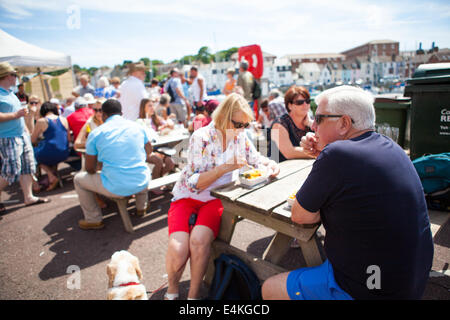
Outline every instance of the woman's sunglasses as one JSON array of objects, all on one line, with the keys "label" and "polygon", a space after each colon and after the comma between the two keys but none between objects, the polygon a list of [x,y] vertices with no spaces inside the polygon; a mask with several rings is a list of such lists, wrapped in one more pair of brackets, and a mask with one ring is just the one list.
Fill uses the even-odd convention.
[{"label": "woman's sunglasses", "polygon": [[238,129],[243,128],[248,128],[250,124],[249,122],[245,123],[239,122],[232,120],[231,121],[233,124],[234,128]]},{"label": "woman's sunglasses", "polygon": [[95,109],[97,108],[91,108],[96,112],[101,113],[102,111],[102,109],[101,108]]},{"label": "woman's sunglasses", "polygon": [[292,101],[292,104],[297,105],[299,106],[304,104],[306,101],[306,104],[310,104],[310,99],[298,99],[300,100]]},{"label": "woman's sunglasses", "polygon": [[31,105],[38,105],[38,102],[36,101],[32,101],[28,103]]}]

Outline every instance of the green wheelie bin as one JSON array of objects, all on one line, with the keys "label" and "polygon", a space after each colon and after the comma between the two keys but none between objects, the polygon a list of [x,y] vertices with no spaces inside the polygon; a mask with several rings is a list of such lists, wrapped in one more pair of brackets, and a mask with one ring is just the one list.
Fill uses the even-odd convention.
[{"label": "green wheelie bin", "polygon": [[436,154],[450,151],[450,63],[438,63],[434,64],[424,64],[419,66],[415,72],[412,78],[407,80],[407,85],[405,88],[404,96],[411,97],[411,117],[410,140],[410,158],[413,160],[426,154]]}]

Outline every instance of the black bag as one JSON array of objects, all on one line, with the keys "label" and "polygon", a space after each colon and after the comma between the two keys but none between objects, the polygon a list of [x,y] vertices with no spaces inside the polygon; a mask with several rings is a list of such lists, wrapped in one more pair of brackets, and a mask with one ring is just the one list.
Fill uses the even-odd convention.
[{"label": "black bag", "polygon": [[208,300],[261,300],[261,285],[259,280],[255,273],[240,259],[233,255],[221,254],[215,261],[215,273],[209,292]]},{"label": "black bag", "polygon": [[450,188],[447,188],[447,189],[428,194],[425,195],[427,206],[427,208],[433,210],[450,212]]},{"label": "black bag", "polygon": [[174,91],[171,86],[173,82],[169,80],[168,84],[167,85],[167,92],[169,95],[171,99],[170,103],[174,103],[176,99],[176,96]]},{"label": "black bag", "polygon": [[262,93],[261,88],[261,87],[258,81],[254,80],[253,83],[252,93],[252,97],[255,101],[256,100],[260,98]]}]

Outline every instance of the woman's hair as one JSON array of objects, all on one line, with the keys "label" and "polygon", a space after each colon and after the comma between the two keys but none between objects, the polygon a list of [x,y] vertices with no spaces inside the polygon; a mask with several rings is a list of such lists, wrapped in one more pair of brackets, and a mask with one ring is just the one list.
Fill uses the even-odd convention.
[{"label": "woman's hair", "polygon": [[268,103],[269,103],[268,99],[264,99],[261,103],[260,108],[262,109],[268,107]]},{"label": "woman's hair", "polygon": [[40,109],[40,114],[43,118],[44,117],[50,112],[56,115],[59,115],[58,108],[56,104],[50,102],[47,102],[43,103]]},{"label": "woman's hair", "polygon": [[41,102],[41,100],[39,96],[32,94],[34,95],[31,95],[29,96],[29,100],[33,100],[32,99],[39,101],[37,102]]},{"label": "woman's hair", "polygon": [[[151,101],[150,99],[145,98],[141,100],[139,111],[139,118],[142,119],[146,119],[145,107],[147,103]],[[155,124],[156,127],[158,127],[162,124],[159,119],[156,113],[155,111],[151,117],[153,124]]]},{"label": "woman's hair", "polygon": [[325,103],[325,110],[333,114],[350,116],[354,122],[353,128],[360,130],[374,129],[375,125],[375,110],[373,105],[374,101],[374,98],[372,94],[358,87],[347,86],[345,85],[329,89],[324,91],[315,98],[316,104]]},{"label": "woman's hair", "polygon": [[304,96],[302,97],[306,99],[310,99],[309,93],[307,89],[301,86],[292,85],[285,94],[284,97],[285,106],[288,112],[292,111],[290,110],[288,105],[293,102],[295,97],[299,95]]},{"label": "woman's hair", "polygon": [[250,121],[254,120],[253,112],[250,107],[248,103],[244,97],[236,93],[232,93],[227,96],[223,102],[221,102],[212,115],[212,118],[217,129],[226,130],[230,122],[231,122],[232,116],[235,112],[240,111],[244,112],[247,116]]}]

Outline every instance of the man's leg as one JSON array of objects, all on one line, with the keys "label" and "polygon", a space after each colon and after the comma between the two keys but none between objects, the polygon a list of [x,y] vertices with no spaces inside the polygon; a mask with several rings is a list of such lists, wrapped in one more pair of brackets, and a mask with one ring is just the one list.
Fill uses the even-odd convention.
[{"label": "man's leg", "polygon": [[119,197],[111,193],[103,187],[101,180],[100,174],[90,174],[84,171],[76,174],[74,178],[74,186],[79,198],[80,205],[81,207],[86,221],[90,223],[97,223],[103,220],[101,209],[95,199],[95,193],[101,194],[110,197]]},{"label": "man's leg", "polygon": [[148,202],[148,192],[147,188],[144,188],[142,191],[136,194],[136,210],[139,211],[146,211]]}]

